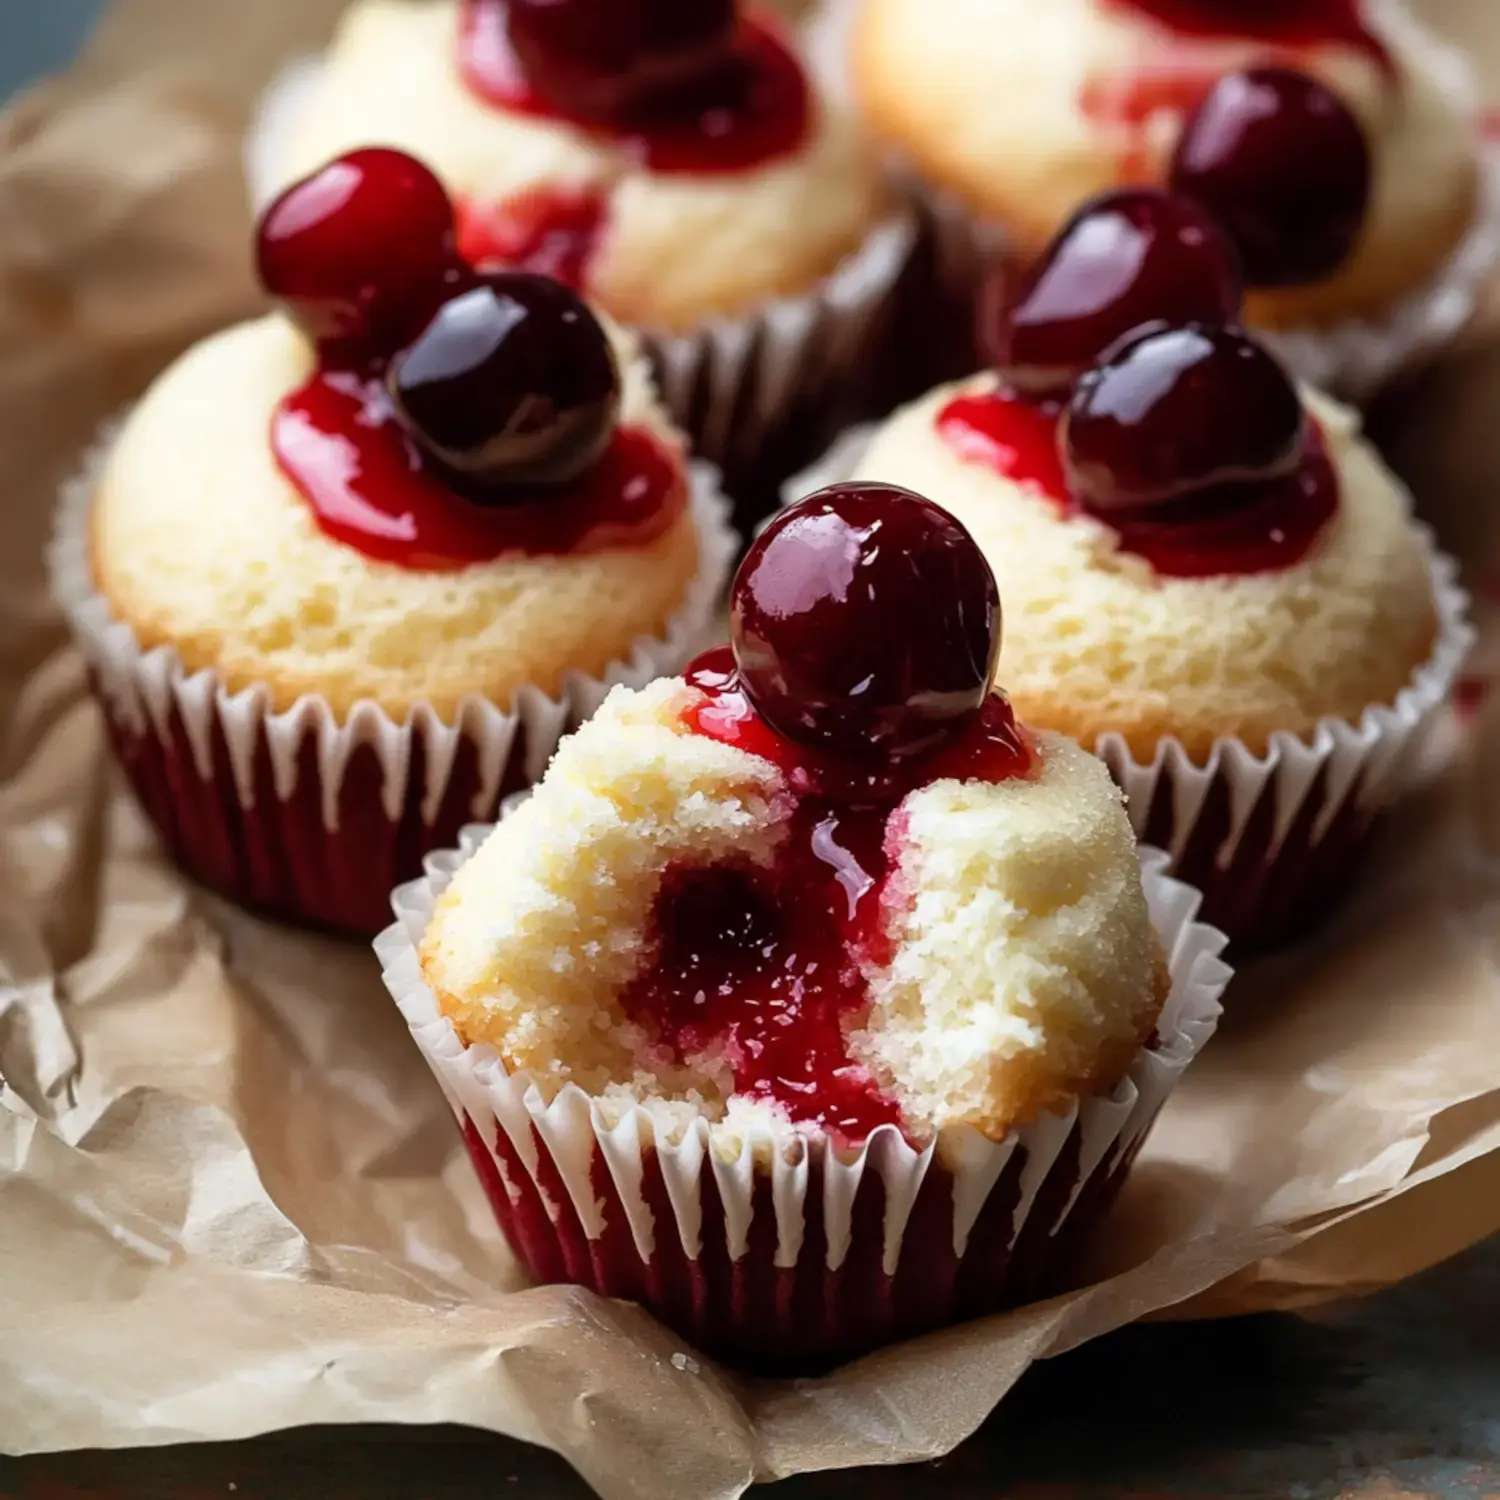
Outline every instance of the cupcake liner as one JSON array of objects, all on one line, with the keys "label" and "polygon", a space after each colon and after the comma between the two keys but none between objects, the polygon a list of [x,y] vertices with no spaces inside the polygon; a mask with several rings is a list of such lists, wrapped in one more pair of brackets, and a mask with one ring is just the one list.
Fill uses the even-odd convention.
[{"label": "cupcake liner", "polygon": [[[715,316],[680,334],[637,325],[665,406],[692,441],[694,452],[719,466],[739,508],[734,519],[743,531],[775,508],[777,486],[787,473],[813,456],[849,420],[860,413],[875,367],[887,351],[898,292],[905,282],[919,232],[911,214],[903,208],[881,223],[827,277],[803,293],[773,297],[738,316]],[[264,94],[243,151],[251,200],[258,208],[271,199],[297,118],[315,92],[322,62],[306,56],[289,65]]]},{"label": "cupcake liner", "polygon": [[1308,739],[1284,732],[1273,735],[1265,754],[1255,755],[1236,737],[1218,741],[1205,764],[1197,765],[1177,739],[1161,740],[1150,763],[1139,762],[1119,734],[1103,734],[1093,746],[1127,796],[1131,819],[1139,838],[1169,851],[1174,872],[1203,891],[1205,916],[1229,933],[1238,947],[1268,946],[1303,934],[1335,903],[1380,817],[1412,780],[1421,753],[1440,718],[1475,635],[1455,561],[1436,550],[1429,529],[1419,528],[1428,559],[1439,626],[1433,651],[1390,705],[1370,705],[1357,723],[1324,717]]},{"label": "cupcake liner", "polygon": [[[1140,840],[1170,853],[1172,873],[1203,892],[1203,918],[1228,933],[1238,950],[1282,943],[1305,932],[1334,905],[1381,815],[1413,779],[1422,751],[1444,714],[1455,681],[1475,639],[1468,596],[1458,582],[1458,563],[1437,549],[1429,528],[1417,526],[1428,561],[1438,629],[1432,652],[1389,705],[1370,705],[1357,723],[1324,717],[1306,739],[1285,731],[1272,736],[1265,754],[1256,754],[1235,736],[1219,739],[1205,764],[1198,765],[1175,737],[1161,740],[1150,763],[1138,762],[1120,734],[1103,734],[1091,746],[1127,795],[1130,819]],[[871,424],[846,431],[818,463],[797,474],[782,488],[785,504],[854,474],[876,430]]]},{"label": "cupcake liner", "polygon": [[899,214],[874,227],[863,243],[830,275],[805,293],[771,298],[739,317],[716,316],[685,333],[671,334],[644,327],[639,330],[666,406],[692,439],[694,449],[724,469],[739,504],[736,521],[744,531],[775,508],[779,480],[828,441],[867,401],[872,379],[889,345],[898,296],[912,258],[918,232],[909,214]]},{"label": "cupcake liner", "polygon": [[143,806],[177,862],[193,876],[243,904],[285,919],[371,936],[386,924],[391,886],[419,871],[425,853],[451,844],[465,823],[494,815],[502,797],[539,779],[560,738],[593,713],[614,684],[637,686],[682,668],[707,635],[738,541],[712,465],[691,465],[692,510],[700,541],[700,570],[661,638],[642,637],[600,677],[570,673],[557,697],[524,686],[506,709],[477,696],[464,700],[451,720],[420,703],[400,722],[371,700],[359,702],[342,718],[323,697],[309,693],[279,713],[263,685],[231,692],[213,669],[189,672],[171,647],[146,648],[93,585],[88,523],[95,480],[110,441],[106,435],[76,478],[64,487],[49,555],[52,587],[87,664],[112,745]]},{"label": "cupcake liner", "polygon": [[1110,1094],[1077,1099],[993,1142],[970,1127],[949,1128],[922,1151],[892,1126],[883,1126],[859,1149],[838,1149],[820,1132],[777,1121],[768,1109],[712,1126],[701,1118],[685,1128],[638,1104],[593,1099],[570,1083],[548,1103],[527,1072],[509,1073],[492,1047],[464,1045],[422,979],[417,950],[437,899],[489,830],[467,829],[460,848],[429,857],[425,877],[397,890],[391,901],[398,920],[375,941],[387,985],[455,1112],[471,1155],[511,1248],[541,1281],[581,1283],[604,1295],[637,1300],[705,1352],[757,1370],[808,1370],[961,1319],[1025,1300],[1061,1263],[1062,1252],[1103,1214],[1174,1084],[1215,1028],[1228,969],[1219,958],[1224,935],[1195,921],[1198,893],[1166,876],[1161,851],[1142,851],[1141,866],[1152,917],[1167,956],[1172,984],[1155,1036]]}]

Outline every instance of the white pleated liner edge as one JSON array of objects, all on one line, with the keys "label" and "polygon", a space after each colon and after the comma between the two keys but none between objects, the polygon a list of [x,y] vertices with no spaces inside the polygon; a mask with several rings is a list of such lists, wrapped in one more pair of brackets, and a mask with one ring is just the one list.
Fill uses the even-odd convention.
[{"label": "white pleated liner edge", "polygon": [[[715,316],[685,334],[668,334],[641,327],[641,338],[652,354],[664,402],[685,425],[700,388],[710,391],[705,416],[694,425],[696,445],[710,456],[724,453],[731,440],[737,450],[753,449],[757,433],[767,433],[810,385],[810,370],[831,381],[856,368],[860,352],[868,347],[903,275],[919,236],[911,216],[897,215],[875,226],[858,247],[827,277],[803,294],[769,298],[741,317]],[[747,404],[740,396],[747,380],[754,380],[754,402]]]},{"label": "white pleated liner edge", "polygon": [[738,542],[714,466],[696,460],[690,465],[691,511],[700,545],[700,568],[661,637],[637,637],[627,655],[599,676],[569,673],[557,698],[529,685],[516,692],[508,710],[478,695],[464,699],[451,721],[420,702],[400,722],[370,699],[357,702],[342,719],[326,699],[309,693],[283,712],[273,711],[269,690],[259,684],[231,693],[212,668],[188,673],[175,650],[165,645],[145,650],[130,625],[115,618],[106,599],[93,587],[88,528],[94,485],[118,422],[101,436],[79,473],[63,487],[48,556],[52,588],[80,649],[97,676],[99,690],[132,729],[167,740],[174,708],[189,736],[199,777],[211,778],[215,725],[224,733],[241,807],[254,807],[256,746],[265,733],[278,799],[288,800],[300,779],[299,750],[308,735],[315,735],[325,828],[337,829],[340,787],[350,759],[361,745],[373,746],[383,771],[382,804],[387,817],[397,820],[406,802],[413,746],[422,743],[424,775],[422,816],[429,825],[438,814],[460,745],[467,739],[475,746],[480,774],[470,817],[489,817],[518,732],[525,734],[527,778],[539,778],[562,736],[594,712],[614,685],[637,687],[682,668],[709,637]]},{"label": "white pleated liner edge", "polygon": [[[639,1256],[650,1261],[658,1228],[641,1190],[645,1149],[654,1147],[673,1212],[674,1228],[686,1256],[696,1260],[701,1246],[700,1181],[705,1167],[713,1171],[724,1210],[729,1255],[738,1260],[748,1251],[757,1169],[770,1168],[779,1267],[795,1266],[802,1246],[811,1158],[821,1157],[828,1268],[837,1270],[850,1249],[854,1197],[865,1171],[878,1172],[885,1186],[884,1268],[894,1274],[906,1225],[938,1143],[918,1152],[893,1126],[882,1126],[856,1153],[833,1152],[823,1137],[768,1123],[725,1127],[698,1120],[675,1140],[659,1135],[650,1109],[619,1105],[614,1125],[599,1103],[569,1083],[548,1103],[527,1072],[509,1074],[492,1047],[464,1045],[422,979],[417,949],[440,895],[490,830],[465,829],[461,848],[428,856],[425,877],[399,887],[391,900],[398,920],[374,941],[386,984],[457,1116],[472,1121],[509,1193],[510,1169],[495,1147],[500,1129],[535,1181],[538,1158],[532,1131],[547,1145],[586,1235],[597,1239],[604,1230],[602,1207],[589,1176],[596,1148],[620,1194]],[[1075,1100],[1066,1112],[1044,1116],[994,1142],[968,1126],[946,1130],[941,1139],[942,1162],[954,1177],[953,1249],[960,1258],[987,1196],[1017,1148],[1027,1153],[1010,1237],[1013,1244],[1075,1123],[1082,1127],[1078,1179],[1053,1231],[1064,1222],[1082,1185],[1097,1171],[1108,1171],[1144,1136],[1182,1073],[1214,1032],[1230,970],[1221,958],[1224,934],[1194,920],[1200,898],[1195,890],[1166,876],[1163,851],[1141,850],[1141,867],[1152,919],[1168,958],[1171,986],[1158,1027],[1158,1049],[1142,1051],[1111,1095]]]},{"label": "white pleated liner edge", "polygon": [[[637,330],[652,356],[664,403],[684,425],[697,403],[696,393],[705,389],[710,395],[695,431],[695,447],[709,457],[719,459],[732,439],[738,450],[753,449],[760,430],[769,430],[791,402],[807,388],[810,370],[832,374],[849,369],[875,328],[878,315],[892,297],[918,240],[914,217],[900,211],[874,227],[857,249],[806,294],[771,297],[742,316],[714,316],[689,331],[674,334],[641,325]],[[244,167],[252,205],[259,210],[269,201],[282,177],[279,168],[299,114],[315,94],[324,63],[315,55],[288,64],[263,95],[244,147]],[[747,379],[755,381],[753,400],[747,403],[741,395]]]},{"label": "white pleated liner edge", "polygon": [[[1366,401],[1401,373],[1424,364],[1455,339],[1474,316],[1484,286],[1500,261],[1500,143],[1479,133],[1481,179],[1475,221],[1445,264],[1430,281],[1406,294],[1384,312],[1319,327],[1256,331],[1302,380],[1350,401]],[[1005,226],[973,217],[958,196],[923,181],[911,164],[893,157],[891,175],[917,203],[933,238],[940,275],[949,286],[973,285],[1006,261],[1010,242]],[[829,0],[822,17],[807,30],[824,85],[848,92],[842,59],[852,0]],[[1466,58],[1456,49],[1423,32],[1419,42],[1447,92],[1460,110],[1479,121],[1481,92]],[[1388,35],[1413,37],[1416,24],[1399,3],[1380,6],[1381,25]]]},{"label": "white pleated liner edge", "polygon": [[[1120,734],[1103,734],[1092,745],[1126,793],[1136,835],[1144,836],[1158,785],[1164,774],[1172,778],[1174,806],[1173,833],[1167,850],[1175,860],[1183,854],[1210,790],[1223,779],[1229,786],[1231,827],[1216,856],[1220,869],[1230,866],[1251,813],[1271,785],[1275,791],[1275,825],[1268,853],[1274,857],[1319,775],[1326,773],[1325,807],[1311,831],[1315,842],[1342,808],[1348,789],[1358,783],[1359,806],[1374,809],[1392,800],[1414,766],[1428,732],[1443,707],[1476,638],[1470,618],[1470,598],[1458,582],[1459,564],[1437,549],[1429,528],[1416,524],[1429,569],[1438,630],[1432,652],[1389,705],[1369,705],[1356,724],[1332,717],[1320,720],[1307,740],[1285,731],[1272,735],[1267,751],[1259,756],[1234,736],[1219,740],[1205,764],[1198,765],[1177,738],[1163,738],[1149,764],[1137,760]],[[784,505],[854,474],[878,427],[871,423],[847,430],[817,462],[790,478],[781,489]]]}]

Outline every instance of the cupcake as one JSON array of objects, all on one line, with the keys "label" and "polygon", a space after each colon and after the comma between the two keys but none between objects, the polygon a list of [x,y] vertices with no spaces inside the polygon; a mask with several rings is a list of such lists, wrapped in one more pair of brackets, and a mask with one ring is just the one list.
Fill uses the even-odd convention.
[{"label": "cupcake", "polygon": [[411,151],[439,173],[459,206],[459,245],[470,262],[536,269],[566,280],[614,319],[642,331],[668,405],[702,454],[725,467],[737,496],[747,489],[740,476],[783,478],[863,377],[912,237],[851,111],[822,97],[775,15],[722,0],[669,4],[617,0],[360,0],[348,13],[318,73],[299,100],[273,172],[283,180],[336,153],[377,140]]},{"label": "cupcake", "polygon": [[991,686],[1001,630],[994,576],[960,524],[915,494],[883,486],[842,486],[813,497],[774,520],[748,554],[732,591],[732,646],[707,653],[682,677],[612,694],[593,721],[564,743],[542,783],[476,847],[429,863],[429,878],[396,893],[399,923],[377,942],[389,985],[453,1105],[510,1245],[536,1276],[637,1300],[707,1351],[758,1369],[807,1369],[1028,1296],[1108,1204],[1171,1085],[1211,1030],[1226,972],[1216,957],[1223,937],[1191,922],[1196,897],[1139,855],[1119,796],[1101,765],[1062,737],[1028,731]]},{"label": "cupcake", "polygon": [[291,190],[264,214],[257,239],[261,278],[282,309],[196,345],[155,382],[65,501],[53,552],[55,585],[97,683],[117,752],[145,807],[183,867],[212,886],[270,913],[368,934],[382,926],[391,884],[420,870],[422,856],[540,774],[561,734],[592,712],[616,681],[639,685],[688,661],[711,614],[735,544],[710,472],[692,470],[630,336],[602,322],[569,288],[530,272],[472,273],[455,254],[452,207],[427,169],[399,153],[371,150],[338,160]]},{"label": "cupcake", "polygon": [[990,334],[997,367],[931,393],[894,415],[838,472],[922,489],[962,521],[990,560],[1008,604],[1007,685],[1025,722],[1070,736],[1102,755],[1126,791],[1138,835],[1171,851],[1178,875],[1204,890],[1206,916],[1246,944],[1278,940],[1306,927],[1342,885],[1377,813],[1392,800],[1452,682],[1470,639],[1464,597],[1411,514],[1409,498],[1361,436],[1354,414],[1311,390],[1299,391],[1275,359],[1241,326],[1233,254],[1214,222],[1194,202],[1146,189],[1109,195],[1082,211],[999,313]]},{"label": "cupcake", "polygon": [[1219,217],[1237,245],[1248,281],[1247,322],[1273,332],[1302,375],[1362,395],[1396,366],[1455,332],[1495,254],[1494,209],[1481,212],[1480,132],[1460,67],[1397,6],[1366,7],[1358,0],[1225,4],[1201,0],[955,0],[935,10],[923,0],[866,0],[851,19],[851,81],[870,126],[920,180],[951,238],[994,254],[1005,244],[1022,263],[1042,250],[1083,201],[1112,188],[1159,183],[1194,197]]}]

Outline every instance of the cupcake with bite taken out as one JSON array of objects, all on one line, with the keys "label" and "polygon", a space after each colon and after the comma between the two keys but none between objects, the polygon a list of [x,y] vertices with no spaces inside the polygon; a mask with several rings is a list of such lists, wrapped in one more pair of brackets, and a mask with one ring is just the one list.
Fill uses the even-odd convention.
[{"label": "cupcake with bite taken out", "polygon": [[277,915],[367,934],[381,927],[391,884],[420,870],[422,857],[540,775],[561,735],[591,713],[617,681],[638,685],[681,666],[697,649],[736,544],[711,471],[691,467],[630,336],[602,321],[572,290],[538,274],[472,271],[456,253],[452,205],[432,174],[401,153],[370,149],[337,160],[286,192],[260,220],[259,273],[282,310],[203,341],[158,378],[64,501],[53,552],[54,583],[94,677],[115,748],[145,808],[183,868],[233,897]]},{"label": "cupcake with bite taken out", "polygon": [[991,570],[961,524],[919,496],[890,486],[848,485],[817,494],[775,519],[750,550],[732,590],[732,647],[708,653],[682,677],[615,694],[561,749],[539,787],[478,843],[429,863],[429,877],[395,893],[398,923],[377,942],[389,986],[454,1108],[509,1244],[536,1276],[639,1301],[705,1350],[758,1369],[806,1369],[1024,1298],[1104,1211],[1174,1081],[1211,1030],[1226,971],[1216,958],[1223,937],[1191,921],[1197,896],[1161,875],[1159,855],[1141,855],[1105,768],[1064,738],[1027,729],[992,685],[1000,639],[1000,602]]},{"label": "cupcake with bite taken out", "polygon": [[1350,0],[1091,0],[951,0],[936,9],[920,0],[867,0],[851,16],[849,56],[854,91],[873,130],[920,181],[960,264],[975,273],[1005,251],[1024,264],[1048,244],[1081,203],[1107,190],[1157,184],[1192,197],[1218,217],[1235,244],[1247,277],[1247,324],[1269,333],[1303,378],[1357,396],[1451,337],[1470,312],[1499,244],[1476,106],[1462,66],[1401,7]]},{"label": "cupcake with bite taken out", "polygon": [[473,264],[518,266],[560,277],[617,321],[638,330],[656,366],[665,401],[700,453],[725,467],[737,497],[762,475],[773,482],[800,461],[864,378],[913,235],[850,109],[827,99],[802,64],[783,19],[760,8],[712,0],[358,0],[266,153],[269,177],[279,184],[338,152],[379,140],[412,152],[442,177],[459,209],[459,247]]},{"label": "cupcake with bite taken out", "polygon": [[845,454],[807,478],[813,484],[835,472],[922,488],[966,525],[991,563],[1008,604],[1007,686],[1022,718],[1099,751],[1126,792],[1138,835],[1172,852],[1178,874],[1204,891],[1207,916],[1244,943],[1264,943],[1305,929],[1345,882],[1376,814],[1393,800],[1443,704],[1471,638],[1454,569],[1411,517],[1409,498],[1362,437],[1353,414],[1312,391],[1299,391],[1275,359],[1241,326],[1234,253],[1214,221],[1194,201],[1141,189],[1107,196],[1082,209],[993,318],[994,368],[926,396],[883,423],[852,460]]}]

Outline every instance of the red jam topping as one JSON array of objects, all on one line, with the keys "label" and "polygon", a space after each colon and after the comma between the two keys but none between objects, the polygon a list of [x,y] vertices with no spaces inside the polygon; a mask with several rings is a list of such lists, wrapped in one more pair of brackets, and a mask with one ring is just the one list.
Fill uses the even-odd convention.
[{"label": "red jam topping", "polygon": [[1123,181],[1148,182],[1154,175],[1156,157],[1142,130],[1156,115],[1164,113],[1185,117],[1195,111],[1216,83],[1221,71],[1195,56],[1168,57],[1121,72],[1100,74],[1086,80],[1078,102],[1084,115],[1103,127],[1120,132],[1124,140],[1117,168]]},{"label": "red jam topping", "polygon": [[[812,106],[808,82],[799,61],[769,19],[741,18],[726,49],[709,55],[688,79],[672,79],[670,88],[651,76],[642,90],[602,87],[622,82],[608,73],[618,64],[598,41],[603,32],[649,27],[652,7],[632,0],[610,0],[608,5],[561,0],[546,8],[559,13],[542,34],[543,16],[517,17],[537,32],[530,70],[519,59],[506,0],[465,0],[459,36],[459,69],[466,84],[479,97],[505,110],[561,121],[610,142],[648,170],[660,173],[728,173],[759,168],[799,149],[807,136]],[[648,50],[644,41],[633,49],[623,37],[615,50],[623,60]],[[561,13],[571,10],[579,12],[571,22]],[[604,77],[590,79],[591,67]]]},{"label": "red jam topping", "polygon": [[494,203],[471,203],[459,209],[458,248],[464,259],[474,266],[511,266],[550,277],[576,289],[584,289],[589,266],[608,225],[608,204],[604,193],[582,188],[575,190],[537,188]]},{"label": "red jam topping", "polygon": [[649,543],[669,528],[687,503],[678,454],[645,431],[618,426],[620,382],[608,336],[576,294],[552,279],[522,272],[475,272],[457,254],[452,207],[431,172],[400,152],[374,149],[351,153],[286,191],[263,215],[256,240],[261,279],[317,344],[318,367],[305,384],[278,404],[269,436],[276,459],[327,534],[379,560],[421,570],[455,570],[510,554],[558,554]]},{"label": "red jam topping", "polygon": [[792,1120],[817,1124],[845,1143],[857,1145],[882,1124],[903,1125],[900,1107],[849,1054],[847,1035],[864,1022],[870,1005],[865,970],[890,960],[887,927],[896,898],[886,881],[900,840],[899,801],[911,790],[947,776],[996,782],[1031,771],[1032,756],[1004,698],[993,694],[949,746],[849,798],[849,770],[780,736],[761,719],[740,684],[730,650],[721,648],[696,662],[687,679],[704,694],[688,716],[695,731],[771,759],[786,772],[795,796],[787,835],[772,866],[680,867],[668,873],[654,913],[659,956],[622,998],[626,1014],[646,1025],[675,1056],[722,1052],[734,1075],[736,1092],[780,1104]]},{"label": "red jam topping", "polygon": [[678,460],[644,430],[617,428],[601,458],[580,478],[555,495],[533,503],[487,506],[462,501],[443,477],[425,465],[411,438],[397,420],[382,379],[352,371],[322,370],[280,404],[273,418],[272,443],[279,464],[307,500],[323,532],[376,560],[418,570],[449,571],[511,555],[578,554],[615,547],[643,545],[663,534],[681,511],[685,499]]},{"label": "red jam topping", "polygon": [[1143,16],[1177,35],[1198,42],[1250,41],[1293,54],[1333,46],[1361,52],[1388,70],[1394,66],[1387,46],[1365,21],[1366,0],[1107,0],[1109,7]]},{"label": "red jam topping", "polygon": [[[1252,574],[1286,569],[1303,560],[1338,509],[1339,481],[1318,427],[1308,423],[1297,468],[1289,475],[1247,486],[1212,492],[1167,506],[1096,516],[1118,534],[1120,549],[1143,558],[1162,576],[1184,578]],[[1003,388],[988,394],[960,397],[944,408],[937,421],[942,436],[965,460],[981,463],[1052,501],[1065,517],[1085,513],[1086,507],[1068,486],[1057,439],[1063,404],[1034,402]]]},{"label": "red jam topping", "polygon": [[849,1054],[848,1037],[869,1015],[868,971],[889,961],[889,920],[902,897],[887,882],[901,839],[900,805],[909,792],[946,777],[995,783],[1031,771],[1032,753],[1004,698],[991,692],[1000,636],[999,600],[992,572],[970,536],[951,515],[894,485],[835,485],[780,513],[752,545],[731,589],[731,647],[708,652],[686,674],[699,696],[685,714],[692,731],[774,762],[786,779],[785,834],[768,869],[745,863],[673,869],[664,882],[655,909],[656,961],[624,995],[624,1009],[676,1056],[721,1055],[733,1072],[736,1093],[779,1103],[793,1121],[816,1123],[842,1141],[858,1143],[883,1124],[903,1125],[900,1107]]}]

